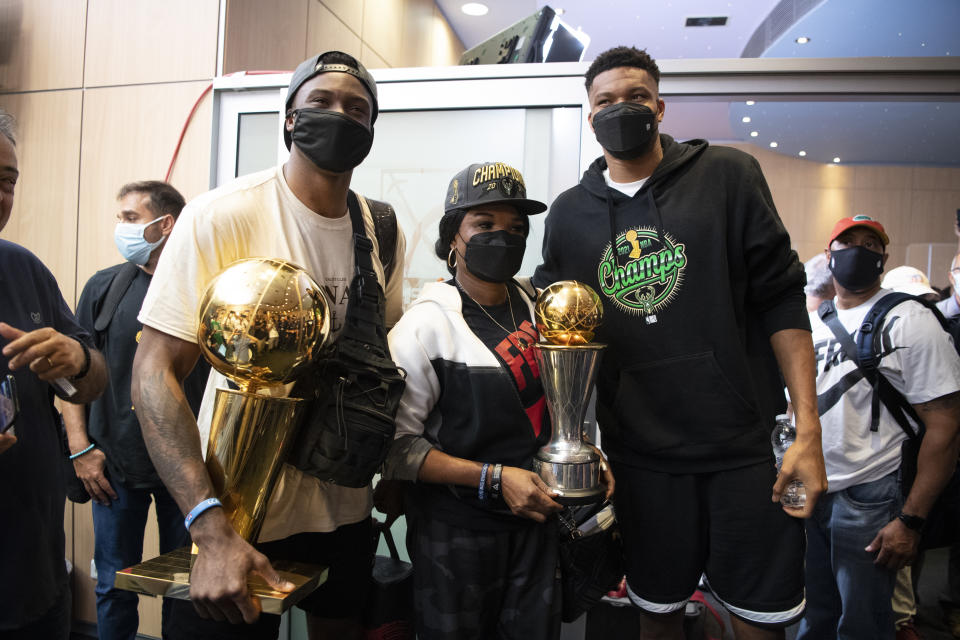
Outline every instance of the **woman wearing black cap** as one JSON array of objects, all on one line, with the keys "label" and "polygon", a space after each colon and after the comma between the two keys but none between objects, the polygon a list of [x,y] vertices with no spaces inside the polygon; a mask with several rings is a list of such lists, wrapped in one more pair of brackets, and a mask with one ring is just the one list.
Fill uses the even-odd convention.
[{"label": "woman wearing black cap", "polygon": [[385,477],[413,481],[407,494],[408,548],[414,568],[417,633],[421,640],[445,638],[496,638],[551,639],[559,636],[559,594],[556,588],[557,534],[548,517],[562,508],[549,488],[530,469],[533,456],[550,439],[550,423],[532,347],[539,339],[533,318],[533,290],[525,291],[513,278],[521,266],[530,216],[544,211],[547,205],[528,198],[521,173],[502,163],[473,164],[456,175],[449,186],[435,250],[453,276],[449,281],[427,284],[388,337],[393,360],[407,372],[407,384],[397,419],[397,435],[384,471]]}]

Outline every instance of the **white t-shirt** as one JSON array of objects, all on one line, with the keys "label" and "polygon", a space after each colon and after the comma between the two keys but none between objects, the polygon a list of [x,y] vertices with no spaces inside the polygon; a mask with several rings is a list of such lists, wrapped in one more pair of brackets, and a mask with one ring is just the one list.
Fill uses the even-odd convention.
[{"label": "white t-shirt", "polygon": [[637,193],[647,180],[649,178],[643,178],[639,180],[626,183],[620,183],[613,181],[610,177],[610,173],[609,168],[603,170],[603,175],[606,183],[609,187],[617,190],[632,198]]},{"label": "white t-shirt", "polygon": [[[138,318],[142,323],[177,338],[196,343],[199,303],[208,284],[221,269],[238,259],[249,257],[268,257],[288,260],[305,268],[318,283],[325,287],[334,303],[332,328],[340,330],[346,309],[347,292],[354,268],[352,228],[349,215],[330,220],[313,212],[292,193],[283,176],[282,166],[242,177],[191,201],[183,210],[163,252]],[[324,532],[367,518],[373,505],[370,488],[351,488],[325,483],[286,464],[275,487],[259,541],[264,542],[303,532]],[[392,326],[401,316],[402,273],[405,241],[398,229],[394,274],[385,288],[387,326]],[[226,378],[215,371],[210,376],[198,419],[203,451],[206,451],[215,389],[226,387]],[[381,283],[385,281],[372,219],[364,201],[360,198],[367,234],[373,243],[374,268]]]},{"label": "white t-shirt", "polygon": [[[823,450],[830,492],[876,480],[898,469],[901,461],[900,444],[907,436],[881,403],[878,431],[870,432],[873,388],[857,371],[856,364],[847,358],[832,332],[820,319],[815,311],[810,316],[817,365],[817,390],[821,416]],[[879,370],[911,404],[923,403],[960,390],[960,358],[955,351],[952,340],[931,312],[917,302],[907,301],[896,306],[887,314],[882,330],[884,338]],[[852,309],[838,310],[838,318],[848,332],[858,331],[863,319],[875,302],[891,291],[882,290],[869,300]]]}]

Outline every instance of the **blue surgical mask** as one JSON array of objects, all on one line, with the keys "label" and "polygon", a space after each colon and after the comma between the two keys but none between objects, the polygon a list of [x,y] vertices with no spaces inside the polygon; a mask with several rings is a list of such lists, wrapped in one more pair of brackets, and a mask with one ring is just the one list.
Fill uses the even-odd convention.
[{"label": "blue surgical mask", "polygon": [[145,228],[161,220],[167,216],[162,216],[148,223],[141,224],[125,223],[117,223],[115,230],[115,243],[121,255],[128,261],[141,266],[145,265],[149,260],[151,253],[164,242],[166,236],[161,237],[158,241],[152,243],[147,241],[144,236]]}]

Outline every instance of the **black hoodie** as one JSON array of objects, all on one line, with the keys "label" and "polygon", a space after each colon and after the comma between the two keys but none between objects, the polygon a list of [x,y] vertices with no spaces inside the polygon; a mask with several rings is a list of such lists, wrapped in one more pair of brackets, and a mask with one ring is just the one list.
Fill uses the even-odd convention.
[{"label": "black hoodie", "polygon": [[[780,219],[758,162],[747,153],[697,140],[681,143],[661,134],[664,156],[657,168],[632,199],[606,185],[604,157],[598,158],[586,172],[580,184],[559,195],[547,215],[542,264],[537,268],[533,282],[540,288],[562,279],[577,279],[596,289],[604,306],[604,318],[595,341],[609,345],[604,353],[597,385],[597,414],[605,452],[616,462],[671,473],[705,472],[735,468],[771,459],[770,433],[776,416],[784,406],[783,385],[768,338],[776,331],[793,328],[810,330],[804,295],[805,274]],[[616,236],[617,256],[610,256],[611,237]]]}]

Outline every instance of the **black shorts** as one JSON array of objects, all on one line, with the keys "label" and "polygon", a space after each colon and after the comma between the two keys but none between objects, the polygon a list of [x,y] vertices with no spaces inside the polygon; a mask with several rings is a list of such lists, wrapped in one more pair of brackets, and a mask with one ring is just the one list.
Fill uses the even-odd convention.
[{"label": "black shorts", "polygon": [[[281,540],[257,544],[256,548],[272,560],[292,560],[329,567],[328,578],[318,589],[298,603],[298,607],[317,617],[332,619],[359,619],[371,587],[374,556],[372,521],[369,517],[359,522],[342,526],[331,532],[297,534]],[[246,639],[273,639],[277,637],[280,621],[279,615],[262,614],[254,625],[234,624],[201,618],[189,601],[168,599],[165,603],[165,618],[163,622],[163,638],[174,640],[196,639],[200,640],[241,638]]]},{"label": "black shorts", "polygon": [[614,501],[623,536],[628,594],[634,604],[651,613],[669,613],[683,608],[704,575],[713,593],[734,615],[754,624],[784,626],[802,617],[805,602],[803,576],[805,542],[803,521],[786,515],[779,504],[770,501],[776,472],[772,462],[714,473],[673,475],[615,464],[613,470],[617,483]]}]

